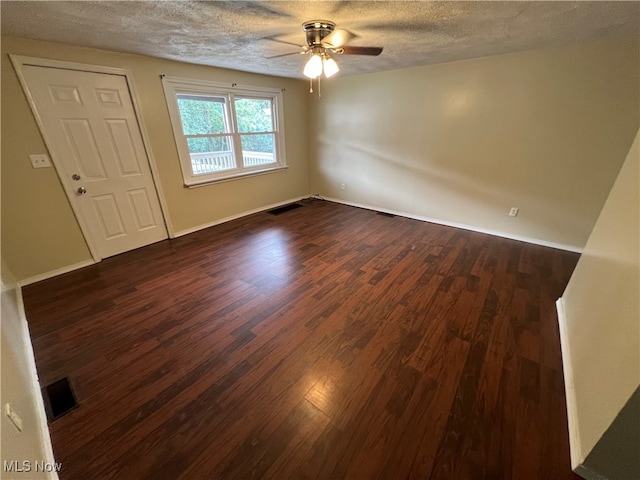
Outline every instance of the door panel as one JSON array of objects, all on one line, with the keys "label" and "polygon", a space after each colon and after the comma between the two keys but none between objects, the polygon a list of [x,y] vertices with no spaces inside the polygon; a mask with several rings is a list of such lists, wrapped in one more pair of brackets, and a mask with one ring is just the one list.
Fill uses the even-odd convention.
[{"label": "door panel", "polygon": [[146,245],[168,237],[155,187],[126,81],[125,76],[34,66],[23,66],[23,73],[44,130],[44,134],[64,186],[68,190],[77,215],[81,216],[89,231],[84,233],[102,258]]},{"label": "door panel", "polygon": [[93,133],[88,119],[61,119],[61,123],[66,134],[66,139],[71,149],[76,172],[81,172],[81,176],[87,179],[105,179],[106,177],[103,160],[95,141],[95,137]]},{"label": "door panel", "polygon": [[91,199],[93,202],[97,216],[100,221],[104,237],[110,239],[122,236],[126,234],[121,213],[116,201],[114,195],[109,194],[105,195],[97,196],[92,196]]},{"label": "door panel", "polygon": [[139,189],[137,190],[132,190],[128,192],[130,201],[134,214],[134,218],[136,221],[138,230],[142,230],[154,227],[157,223],[154,218],[153,213],[146,189]]},{"label": "door panel", "polygon": [[119,168],[119,172],[121,176],[128,175],[139,175],[141,172],[140,166],[138,162],[138,158],[135,153],[135,148],[130,133],[131,126],[124,120],[107,120],[106,123],[117,163]]}]

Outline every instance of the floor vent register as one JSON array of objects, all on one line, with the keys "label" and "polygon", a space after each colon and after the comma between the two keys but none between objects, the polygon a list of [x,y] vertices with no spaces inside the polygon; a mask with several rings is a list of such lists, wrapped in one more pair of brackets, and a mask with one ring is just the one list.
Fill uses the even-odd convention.
[{"label": "floor vent register", "polygon": [[67,376],[57,381],[42,388],[43,399],[48,418],[50,422],[58,419],[78,406],[75,394]]}]

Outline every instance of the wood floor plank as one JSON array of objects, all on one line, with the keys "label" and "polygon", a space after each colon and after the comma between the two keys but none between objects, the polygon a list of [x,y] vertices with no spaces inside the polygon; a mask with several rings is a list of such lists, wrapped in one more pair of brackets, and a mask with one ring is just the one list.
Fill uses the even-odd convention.
[{"label": "wood floor plank", "polygon": [[22,289],[39,376],[44,385],[68,375],[78,396],[79,407],[49,425],[56,459],[63,464],[60,479],[239,479],[252,478],[365,479],[427,478],[460,479],[576,479],[569,466],[568,434],[555,300],[561,294],[578,259],[577,254],[318,200],[303,200],[302,207],[277,216],[259,213],[113,257],[91,266]]}]

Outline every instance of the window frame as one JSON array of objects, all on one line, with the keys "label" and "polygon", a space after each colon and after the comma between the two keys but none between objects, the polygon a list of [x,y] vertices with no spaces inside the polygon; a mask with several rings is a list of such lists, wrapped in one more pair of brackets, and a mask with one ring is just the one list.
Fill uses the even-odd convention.
[{"label": "window frame", "polygon": [[[162,82],[174,137],[178,153],[184,184],[188,188],[255,175],[264,174],[283,170],[287,168],[285,151],[283,94],[281,89],[224,83],[211,81],[163,76]],[[229,136],[237,167],[210,173],[194,174],[187,139],[192,135],[185,135],[178,103],[178,95],[225,97],[225,116],[228,121],[229,132],[222,134],[211,134],[211,136]],[[235,99],[270,99],[272,107],[272,132],[240,132],[236,114]],[[245,166],[242,151],[242,135],[272,134],[274,141],[274,152],[275,162],[265,165]]]}]

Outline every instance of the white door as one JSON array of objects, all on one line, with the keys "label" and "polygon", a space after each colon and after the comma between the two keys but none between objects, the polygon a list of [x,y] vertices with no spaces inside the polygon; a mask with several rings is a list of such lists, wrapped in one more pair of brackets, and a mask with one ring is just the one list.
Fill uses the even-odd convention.
[{"label": "white door", "polygon": [[63,184],[68,190],[77,215],[82,217],[85,236],[101,259],[162,240],[168,237],[154,183],[125,77],[120,75],[87,72],[25,65],[22,70],[49,147]]}]

